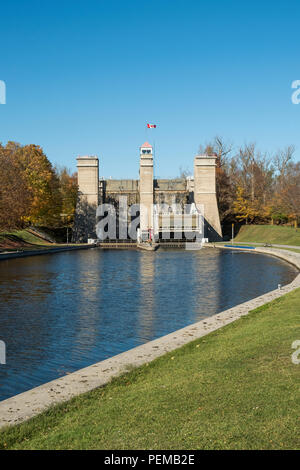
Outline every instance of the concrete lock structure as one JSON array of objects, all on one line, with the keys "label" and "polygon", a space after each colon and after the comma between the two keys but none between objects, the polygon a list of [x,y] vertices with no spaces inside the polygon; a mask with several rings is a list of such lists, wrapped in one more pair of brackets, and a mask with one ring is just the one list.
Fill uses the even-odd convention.
[{"label": "concrete lock structure", "polygon": [[151,145],[146,141],[140,148],[140,179],[139,183],[140,203],[140,230],[142,235],[146,235],[146,239],[152,237],[153,229],[153,205],[154,201],[153,192],[153,150]]},{"label": "concrete lock structure", "polygon": [[[99,221],[96,217],[97,206],[104,204],[112,206],[116,221],[115,230],[105,235],[110,241],[124,239],[124,226],[121,230],[120,219],[124,202],[130,207],[134,205],[139,209],[139,224],[136,224],[136,239],[140,241],[153,240],[161,242],[165,240],[192,240],[197,235],[210,241],[217,241],[222,239],[222,235],[216,193],[216,155],[197,155],[194,160],[194,176],[184,178],[166,179],[155,179],[153,168],[153,147],[146,141],[140,148],[139,180],[120,180],[99,178],[99,159],[95,156],[77,157],[78,181],[79,194],[73,233],[73,240],[85,242],[89,239],[95,239],[100,237],[96,233],[96,225]],[[135,216],[126,214],[126,223],[133,222]],[[125,238],[132,238],[132,234],[125,231]],[[105,238],[101,231],[101,240]]]},{"label": "concrete lock structure", "polygon": [[208,239],[214,241],[222,236],[219,213],[218,209],[216,191],[216,156],[199,156],[201,155],[195,157],[194,162],[194,200],[196,205],[202,204],[204,207],[204,213],[206,224],[206,234]]},{"label": "concrete lock structure", "polygon": [[85,156],[77,158],[78,179],[79,197],[85,200],[88,204],[98,206],[99,192],[99,159],[95,156]]}]

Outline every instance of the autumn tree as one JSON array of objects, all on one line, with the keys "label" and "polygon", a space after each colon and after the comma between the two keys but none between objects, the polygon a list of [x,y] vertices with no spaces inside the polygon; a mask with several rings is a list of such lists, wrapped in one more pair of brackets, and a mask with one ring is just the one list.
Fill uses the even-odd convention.
[{"label": "autumn tree", "polygon": [[15,152],[21,147],[19,144],[9,142],[5,147],[0,144],[0,231],[18,228],[22,228],[25,221],[24,216],[29,212],[31,198],[28,189],[26,180],[23,173],[13,157]]},{"label": "autumn tree", "polygon": [[30,205],[27,213],[25,214],[24,219],[31,224],[50,226],[56,226],[59,224],[62,205],[62,200],[59,188],[59,179],[50,162],[39,145],[27,145],[17,149],[14,154],[14,159],[16,166],[18,166],[22,172],[27,185],[27,189],[30,197]]},{"label": "autumn tree", "polygon": [[223,223],[228,223],[236,220],[242,223],[269,223],[273,219],[287,220],[292,218],[299,219],[299,186],[300,182],[298,166],[292,162],[294,150],[293,145],[281,150],[274,155],[260,152],[254,143],[246,144],[235,150],[232,145],[225,145],[220,136],[198,149],[200,154],[216,156],[216,186],[220,218]]},{"label": "autumn tree", "polygon": [[241,222],[245,222],[247,225],[250,221],[250,223],[254,220],[256,213],[255,214],[255,209],[252,202],[249,198],[245,197],[245,191],[243,187],[242,186],[238,186],[236,196],[236,198],[233,204],[233,212],[236,216],[237,220]]},{"label": "autumn tree", "polygon": [[273,212],[275,213],[279,210],[282,215],[288,219],[300,221],[300,162],[296,163],[289,161],[280,172],[278,176],[276,188],[276,192],[273,199]]},{"label": "autumn tree", "polygon": [[75,212],[78,194],[78,190],[77,175],[76,173],[71,174],[69,170],[65,167],[61,168],[61,169],[57,168],[56,170],[58,177],[59,181],[59,185],[62,203],[62,211],[61,215],[63,224],[69,226],[73,223],[74,219]]}]

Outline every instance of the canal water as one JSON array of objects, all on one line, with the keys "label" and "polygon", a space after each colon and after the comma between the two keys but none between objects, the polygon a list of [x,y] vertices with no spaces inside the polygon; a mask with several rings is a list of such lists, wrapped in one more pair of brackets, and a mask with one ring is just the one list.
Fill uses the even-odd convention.
[{"label": "canal water", "polygon": [[0,261],[0,339],[6,343],[6,365],[0,364],[0,400],[4,399],[159,337],[227,309],[292,281],[297,273],[296,268],[271,256],[213,249],[205,249],[198,251],[172,250],[160,250],[154,252],[91,249],[87,250]]}]

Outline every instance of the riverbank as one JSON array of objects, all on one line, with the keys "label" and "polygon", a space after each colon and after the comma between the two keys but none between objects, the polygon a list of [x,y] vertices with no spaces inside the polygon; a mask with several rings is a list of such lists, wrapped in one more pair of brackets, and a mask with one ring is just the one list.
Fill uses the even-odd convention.
[{"label": "riverbank", "polygon": [[[247,251],[251,251],[253,254],[258,253],[264,254],[278,258],[288,262],[293,265],[300,270],[300,258],[298,250],[285,248],[262,247],[258,246],[252,247],[229,245],[218,245],[218,248],[229,250]],[[300,278],[300,273],[297,277]]]},{"label": "riverbank", "polygon": [[[3,420],[1,424],[17,422],[38,413],[52,404],[64,401],[71,397],[108,383],[114,377],[118,375],[128,368],[147,363],[168,351],[172,351],[196,338],[201,337],[247,314],[250,310],[271,300],[279,297],[300,285],[298,276],[294,282],[281,290],[277,290],[241,305],[203,321],[151,342],[103,362],[79,371],[8,400],[1,403],[0,408],[0,413]],[[280,257],[290,256],[294,257],[294,261],[300,266],[299,255],[284,251]]]}]

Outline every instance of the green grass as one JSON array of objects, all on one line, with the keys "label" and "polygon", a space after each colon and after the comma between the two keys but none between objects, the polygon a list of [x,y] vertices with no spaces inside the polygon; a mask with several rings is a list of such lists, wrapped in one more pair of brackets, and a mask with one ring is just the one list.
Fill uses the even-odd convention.
[{"label": "green grass", "polygon": [[0,448],[5,449],[294,449],[299,448],[299,418],[300,414],[299,391],[300,366],[291,362],[291,343],[300,338],[299,317],[300,293],[299,289],[256,310],[239,320],[156,360],[116,379],[106,386],[80,396],[64,404],[57,406],[25,423],[0,432]]},{"label": "green grass", "polygon": [[39,237],[38,237],[31,233],[26,230],[21,230],[19,231],[15,231],[14,234],[21,239],[26,242],[31,244],[42,245],[49,245],[49,243],[47,241],[43,240]]},{"label": "green grass", "polygon": [[[49,249],[66,245],[67,244],[61,243],[51,243],[31,233],[25,229],[21,230],[17,230],[9,232],[0,232],[0,245],[7,245],[7,248],[5,248],[5,251],[13,251],[20,250],[24,251],[39,250]],[[76,244],[69,243],[68,246],[76,246]],[[10,242],[12,242],[11,246],[8,246]],[[24,246],[24,243],[29,244]],[[4,250],[4,248],[1,249]]]},{"label": "green grass", "polygon": [[300,227],[296,232],[296,228],[284,226],[260,225],[243,225],[234,240],[235,242],[266,243],[279,244],[300,246]]}]

